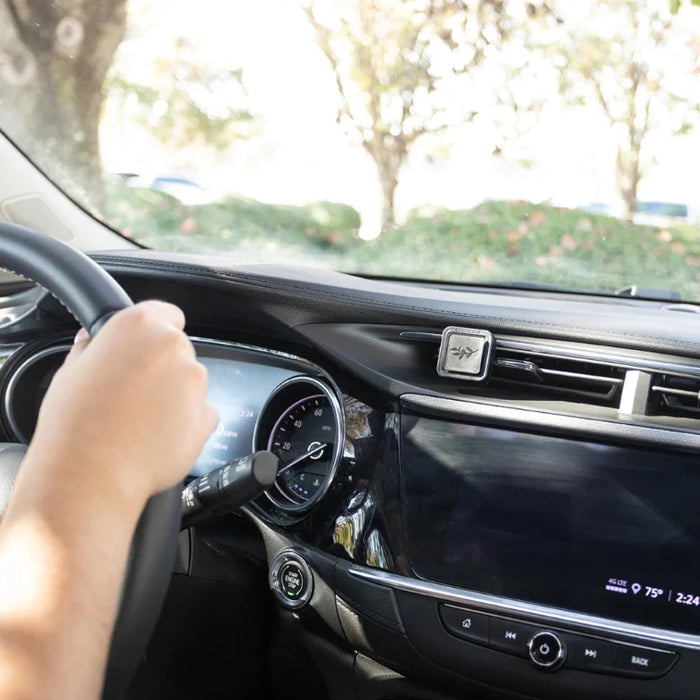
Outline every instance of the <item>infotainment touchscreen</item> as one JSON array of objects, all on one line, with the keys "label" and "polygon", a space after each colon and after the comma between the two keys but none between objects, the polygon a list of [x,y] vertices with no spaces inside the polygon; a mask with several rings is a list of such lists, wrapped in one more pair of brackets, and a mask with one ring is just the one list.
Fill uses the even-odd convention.
[{"label": "infotainment touchscreen", "polygon": [[700,456],[631,448],[404,416],[402,420],[402,478],[408,541],[413,568],[423,578],[507,598],[523,600],[649,626],[700,634]]}]

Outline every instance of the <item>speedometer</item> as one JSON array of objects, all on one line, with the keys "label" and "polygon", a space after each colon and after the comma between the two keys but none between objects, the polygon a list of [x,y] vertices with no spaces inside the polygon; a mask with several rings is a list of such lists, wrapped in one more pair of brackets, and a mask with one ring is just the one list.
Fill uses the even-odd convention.
[{"label": "speedometer", "polygon": [[325,493],[333,480],[342,451],[343,433],[343,417],[340,405],[334,393],[324,382],[310,377],[294,377],[279,386],[263,411],[261,430],[256,439],[256,448],[272,451],[279,459],[278,475],[274,485],[266,494],[282,510],[298,512],[310,509]]}]

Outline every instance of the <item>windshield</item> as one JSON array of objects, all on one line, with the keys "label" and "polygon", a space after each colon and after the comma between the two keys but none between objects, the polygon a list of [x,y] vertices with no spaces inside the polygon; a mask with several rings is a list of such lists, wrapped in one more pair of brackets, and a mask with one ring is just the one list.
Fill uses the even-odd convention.
[{"label": "windshield", "polygon": [[294,0],[146,2],[142,0],[0,0],[0,129],[77,202],[125,236],[156,249],[225,255],[241,261],[298,263],[375,276],[615,292],[635,285],[649,296],[675,289],[685,300],[700,301],[700,193],[697,177],[700,135],[700,9],[690,0],[531,0]]}]

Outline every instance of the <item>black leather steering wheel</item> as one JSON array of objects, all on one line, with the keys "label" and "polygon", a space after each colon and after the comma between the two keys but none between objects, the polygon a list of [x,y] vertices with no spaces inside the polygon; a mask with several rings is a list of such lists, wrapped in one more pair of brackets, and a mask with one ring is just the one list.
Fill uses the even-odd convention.
[{"label": "black leather steering wheel", "polygon": [[[144,652],[162,607],[175,557],[180,520],[180,500],[181,486],[177,486],[149,499],[135,531],[123,586],[120,607],[111,643],[102,698],[112,700],[122,696]],[[0,222],[0,266],[39,284],[55,296],[93,337],[115,312],[132,305],[132,301],[112,277],[84,254],[58,240],[21,226]],[[11,488],[25,450],[24,446],[0,443],[0,517],[6,508]]]}]

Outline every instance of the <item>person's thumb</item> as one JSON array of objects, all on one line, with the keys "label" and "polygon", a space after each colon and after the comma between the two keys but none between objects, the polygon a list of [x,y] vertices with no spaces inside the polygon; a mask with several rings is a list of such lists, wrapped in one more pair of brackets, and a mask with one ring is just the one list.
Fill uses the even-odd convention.
[{"label": "person's thumb", "polygon": [[68,364],[74,361],[78,357],[80,356],[90,342],[90,337],[85,329],[81,328],[75,336],[73,346],[67,356],[64,364]]}]

